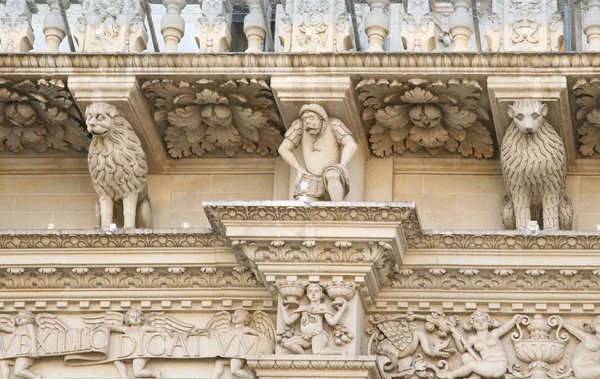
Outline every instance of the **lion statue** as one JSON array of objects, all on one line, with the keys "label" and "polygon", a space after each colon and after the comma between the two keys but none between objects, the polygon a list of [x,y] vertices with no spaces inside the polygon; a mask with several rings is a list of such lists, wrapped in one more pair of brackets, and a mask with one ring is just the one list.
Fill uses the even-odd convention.
[{"label": "lion statue", "polygon": [[152,228],[151,207],[146,180],[148,172],[146,158],[140,140],[129,123],[115,106],[101,102],[96,102],[87,107],[85,114],[88,132],[93,135],[89,150],[88,159],[89,170],[94,187],[99,197],[96,209],[99,223],[102,228],[107,228],[113,222],[125,228]]},{"label": "lion statue", "polygon": [[507,229],[526,229],[530,220],[537,220],[539,225],[546,230],[571,229],[573,218],[573,208],[570,199],[565,195],[566,181],[566,156],[564,144],[555,130],[544,118],[548,111],[547,105],[535,100],[518,100],[508,107],[508,114],[513,120],[508,128],[502,142],[500,161],[504,180],[508,193],[504,199],[501,212],[504,224]]}]

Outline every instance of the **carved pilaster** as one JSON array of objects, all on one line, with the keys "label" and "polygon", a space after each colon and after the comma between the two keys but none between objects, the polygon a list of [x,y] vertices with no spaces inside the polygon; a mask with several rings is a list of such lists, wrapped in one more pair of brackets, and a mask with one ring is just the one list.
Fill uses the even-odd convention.
[{"label": "carved pilaster", "polygon": [[77,40],[79,52],[106,53],[140,52],[146,48],[148,37],[144,23],[145,14],[141,0],[117,0],[113,1],[101,0],[88,0],[83,3],[82,10],[82,17],[78,18],[79,23],[73,37]]},{"label": "carved pilaster", "polygon": [[199,0],[202,14],[197,23],[195,36],[196,42],[202,53],[214,53],[229,51],[231,41],[230,20],[232,10],[232,6],[229,0],[218,0],[214,1],[206,0]]},{"label": "carved pilaster", "polygon": [[38,12],[38,8],[33,0],[6,0],[6,15],[0,15],[0,52],[14,53],[30,51],[33,47],[34,38],[33,30],[31,25],[32,15]]}]

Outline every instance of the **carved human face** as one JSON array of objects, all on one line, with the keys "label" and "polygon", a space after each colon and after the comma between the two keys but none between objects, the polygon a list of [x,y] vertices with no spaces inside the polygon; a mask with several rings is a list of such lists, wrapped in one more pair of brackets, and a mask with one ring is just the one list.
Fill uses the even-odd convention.
[{"label": "carved human face", "polygon": [[409,116],[414,124],[415,126],[428,129],[429,128],[433,128],[439,125],[442,119],[442,113],[438,106],[431,104],[416,104],[411,107],[409,111]]},{"label": "carved human face", "polygon": [[313,136],[317,136],[322,132],[323,124],[323,119],[319,115],[314,112],[310,111],[305,111],[301,117],[303,122],[304,129],[309,135]]},{"label": "carved human face", "polygon": [[144,318],[142,313],[138,311],[131,311],[128,313],[127,320],[129,325],[134,326],[141,326],[144,322]]},{"label": "carved human face", "polygon": [[477,331],[488,330],[489,328],[489,315],[486,315],[488,314],[481,312],[477,312],[479,313],[474,313],[472,317],[471,316],[471,321],[474,329]]},{"label": "carved human face", "polygon": [[543,124],[543,118],[547,113],[547,105],[537,101],[516,101],[513,105],[508,107],[508,114],[513,120],[514,125],[524,134],[531,134],[536,133]]},{"label": "carved human face", "polygon": [[243,310],[238,310],[233,313],[232,318],[232,323],[235,325],[247,325],[249,322],[249,314],[247,311]]},{"label": "carved human face", "polygon": [[232,118],[232,113],[229,107],[219,104],[210,104],[202,107],[201,111],[201,115],[206,123],[210,126],[214,127],[218,127],[227,126],[231,124]]},{"label": "carved human face", "polygon": [[110,129],[112,122],[112,118],[104,112],[98,112],[92,111],[90,112],[86,112],[86,120],[87,128],[88,132],[96,136],[102,136],[108,133]]},{"label": "carved human face", "polygon": [[31,312],[25,311],[26,312],[20,311],[22,312],[18,312],[15,319],[17,326],[21,326],[29,324],[32,324],[34,320],[34,316]]},{"label": "carved human face", "polygon": [[323,291],[320,285],[310,285],[307,287],[306,294],[308,299],[312,302],[319,302],[322,300],[323,296]]},{"label": "carved human face", "polygon": [[4,111],[6,119],[12,124],[19,127],[23,127],[32,125],[37,119],[37,115],[34,108],[31,104],[22,102],[15,103],[11,103],[7,104]]}]

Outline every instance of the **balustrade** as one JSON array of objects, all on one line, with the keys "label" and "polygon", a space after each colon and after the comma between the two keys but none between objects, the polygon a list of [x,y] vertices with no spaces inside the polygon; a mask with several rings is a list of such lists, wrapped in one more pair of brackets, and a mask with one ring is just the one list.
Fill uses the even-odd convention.
[{"label": "balustrade", "polygon": [[556,0],[485,0],[474,3],[470,0],[435,1],[413,0],[397,3],[385,0],[187,0],[6,0],[0,4],[0,52],[73,52],[96,53],[145,52],[175,53],[180,52],[220,53],[225,52],[343,52],[347,51],[390,52],[399,51],[418,52],[441,51],[600,51],[600,0],[584,0],[569,7]]}]

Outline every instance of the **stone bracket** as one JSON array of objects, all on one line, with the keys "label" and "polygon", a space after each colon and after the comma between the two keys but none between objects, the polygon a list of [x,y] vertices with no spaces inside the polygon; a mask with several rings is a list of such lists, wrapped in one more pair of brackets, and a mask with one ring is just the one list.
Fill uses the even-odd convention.
[{"label": "stone bracket", "polygon": [[168,169],[168,160],[163,141],[156,127],[151,114],[147,109],[146,102],[135,76],[73,76],[68,79],[68,86],[83,114],[87,106],[94,102],[107,102],[119,108],[135,130],[142,143],[147,156],[150,174],[158,174]]},{"label": "stone bracket", "polygon": [[563,76],[490,76],[487,81],[490,102],[499,150],[506,130],[512,121],[507,113],[508,106],[517,100],[538,100],[547,104],[549,110],[546,119],[553,126],[564,141],[569,166],[574,166],[577,155],[572,126],[571,113],[568,95],[567,79]]}]

